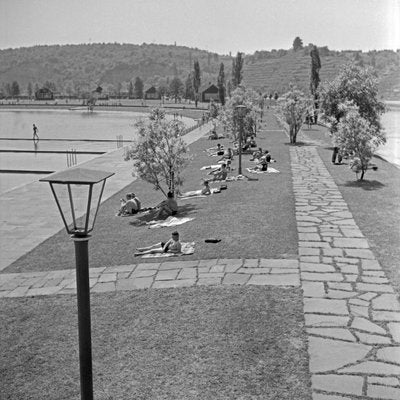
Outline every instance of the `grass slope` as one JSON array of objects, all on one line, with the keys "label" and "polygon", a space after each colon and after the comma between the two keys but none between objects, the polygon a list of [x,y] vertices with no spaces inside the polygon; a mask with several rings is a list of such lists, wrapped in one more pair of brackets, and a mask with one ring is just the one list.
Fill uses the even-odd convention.
[{"label": "grass slope", "polygon": [[[301,290],[252,287],[209,288],[204,287],[176,290],[155,290],[113,294],[92,295],[92,320],[94,393],[96,400],[143,399],[290,399],[306,400],[311,399],[305,336],[303,328]],[[1,315],[8,324],[0,324],[2,350],[0,354],[1,398],[5,400],[51,399],[66,400],[79,399],[78,345],[75,296],[54,296],[29,299],[0,299]]]}]

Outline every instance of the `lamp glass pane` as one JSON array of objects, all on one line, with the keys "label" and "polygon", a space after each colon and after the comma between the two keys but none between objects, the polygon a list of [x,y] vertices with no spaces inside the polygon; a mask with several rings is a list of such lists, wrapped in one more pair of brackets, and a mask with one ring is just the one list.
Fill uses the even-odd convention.
[{"label": "lamp glass pane", "polygon": [[[83,234],[90,232],[93,228],[93,223],[95,216],[99,196],[103,183],[103,182],[93,185],[88,185],[84,184],[80,185],[76,184],[52,184],[62,213],[68,226],[68,232],[73,233],[77,231]],[[90,201],[90,208],[89,217],[87,221],[88,202]],[[90,187],[92,186],[92,192],[90,197]]]}]

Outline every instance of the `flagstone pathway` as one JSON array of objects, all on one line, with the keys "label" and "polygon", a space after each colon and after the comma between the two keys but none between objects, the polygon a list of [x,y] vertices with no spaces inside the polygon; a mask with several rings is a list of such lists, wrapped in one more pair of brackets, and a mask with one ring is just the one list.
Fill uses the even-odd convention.
[{"label": "flagstone pathway", "polygon": [[[305,323],[308,336],[308,346],[313,400],[400,399],[400,303],[379,263],[370,249],[369,244],[355,222],[339,190],[319,156],[315,146],[290,147],[299,242],[299,260],[281,259],[227,259],[184,261],[171,261],[112,266],[90,269],[90,284],[92,292],[109,292],[149,288],[153,289],[202,285],[275,285],[293,287],[301,286],[303,291]],[[7,274],[0,274],[0,297],[17,297],[76,293],[75,270]]]},{"label": "flagstone pathway", "polygon": [[333,179],[324,165],[314,146],[290,148],[299,242],[299,251],[301,282],[304,298],[305,323],[308,336],[309,365],[312,378],[313,400],[388,399],[400,399],[400,304],[384,272],[369,247],[368,242],[356,224]]}]

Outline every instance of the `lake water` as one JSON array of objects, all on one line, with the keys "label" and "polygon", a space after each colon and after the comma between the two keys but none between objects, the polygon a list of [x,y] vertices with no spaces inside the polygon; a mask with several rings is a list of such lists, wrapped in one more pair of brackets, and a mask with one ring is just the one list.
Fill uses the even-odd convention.
[{"label": "lake water", "polygon": [[[88,113],[81,110],[72,111],[68,110],[15,110],[5,109],[0,111],[0,151],[0,171],[0,194],[43,177],[50,171],[55,171],[67,168],[67,155],[59,152],[66,152],[72,149],[82,153],[111,151],[117,148],[117,136],[121,135],[124,141],[131,141],[135,135],[134,123],[145,114],[141,113],[110,111]],[[382,123],[386,130],[387,142],[377,153],[400,168],[400,107],[395,103],[382,117]],[[98,154],[76,154],[77,163],[81,163],[100,155]],[[38,125],[40,141],[35,145],[32,140],[32,123]],[[18,150],[23,152],[4,152],[4,150]],[[42,173],[32,173],[32,171],[42,171]],[[24,173],[14,173],[18,170]],[[183,120],[188,124],[189,120]]]},{"label": "lake water", "polygon": [[[50,172],[67,168],[68,158],[65,152],[73,150],[77,152],[75,161],[79,164],[99,156],[99,154],[117,149],[117,137],[124,140],[124,145],[135,137],[135,129],[134,125],[137,119],[147,114],[127,111],[101,111],[89,113],[85,110],[22,110],[0,109],[0,193],[4,193],[17,187],[39,179]],[[36,143],[33,142],[33,123],[37,126],[40,140]],[[183,122],[187,125],[192,125],[193,121],[183,117]]]}]

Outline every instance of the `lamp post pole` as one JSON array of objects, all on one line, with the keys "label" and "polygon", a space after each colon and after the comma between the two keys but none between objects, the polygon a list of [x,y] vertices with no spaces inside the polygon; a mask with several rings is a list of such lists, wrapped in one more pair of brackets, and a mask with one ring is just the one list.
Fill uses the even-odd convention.
[{"label": "lamp post pole", "polygon": [[243,121],[243,117],[244,116],[240,115],[240,120],[239,139],[239,157],[238,174],[241,175],[242,173],[242,139]]},{"label": "lamp post pole", "polygon": [[89,265],[88,244],[90,235],[86,235],[82,237],[76,235],[72,235],[73,242],[74,240],[76,264],[77,294],[78,318],[79,348],[80,370],[80,378],[81,400],[93,400],[92,358],[91,337],[90,295],[89,272]]}]

